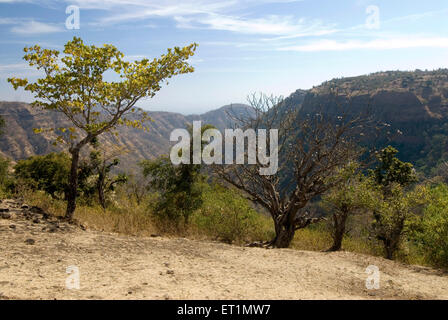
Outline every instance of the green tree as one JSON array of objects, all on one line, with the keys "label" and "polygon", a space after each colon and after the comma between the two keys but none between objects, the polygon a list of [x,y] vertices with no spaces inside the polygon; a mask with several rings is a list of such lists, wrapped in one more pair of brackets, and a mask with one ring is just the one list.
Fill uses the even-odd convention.
[{"label": "green tree", "polygon": [[424,211],[424,215],[419,218],[414,229],[413,237],[417,242],[422,250],[423,254],[427,257],[429,261],[433,263],[437,266],[448,267],[448,186],[445,184],[440,184],[430,190],[430,202]]},{"label": "green tree", "polygon": [[[201,183],[205,180],[205,176],[201,172],[201,164],[187,164],[173,165],[168,157],[161,157],[155,160],[146,160],[141,163],[144,176],[150,178],[150,187],[160,193],[161,197],[156,209],[156,213],[169,219],[178,222],[179,218],[183,218],[185,224],[188,224],[190,215],[201,206],[203,202],[202,197],[202,188]],[[206,130],[214,128],[212,125],[205,125],[201,127],[201,137]],[[193,142],[191,138],[190,142],[190,159],[193,159]],[[187,126],[191,137],[193,132],[192,126]],[[205,144],[205,141],[201,140],[201,152]]]},{"label": "green tree", "polygon": [[327,211],[331,213],[332,221],[332,233],[333,243],[331,247],[328,251],[337,251],[341,249],[343,238],[346,232],[346,224],[349,217],[363,210],[367,210],[371,205],[374,198],[376,196],[374,183],[371,178],[366,178],[363,174],[359,172],[359,163],[351,163],[345,167],[340,169],[339,173],[341,184],[336,187],[331,189],[328,193],[323,196],[321,204]]},{"label": "green tree", "polygon": [[385,249],[385,257],[392,260],[399,248],[404,235],[409,233],[411,229],[411,224],[413,220],[417,215],[419,209],[423,209],[423,207],[427,202],[427,198],[428,192],[426,187],[421,185],[410,191],[406,191],[400,184],[394,183],[389,188],[389,192],[387,196],[380,192],[374,205],[374,221],[372,225],[375,234],[378,240],[382,241]]},{"label": "green tree", "polygon": [[[140,99],[147,97],[152,97],[160,90],[163,83],[173,76],[195,71],[187,62],[188,58],[193,55],[196,48],[196,43],[183,48],[168,49],[167,53],[151,61],[147,59],[131,62],[124,60],[124,54],[112,45],[107,44],[101,47],[85,45],[80,38],[75,37],[65,44],[62,57],[59,56],[60,52],[56,50],[44,49],[37,45],[24,48],[25,54],[24,58],[31,66],[43,71],[45,76],[32,83],[26,79],[14,78],[7,79],[15,89],[22,87],[26,90],[33,93],[35,100],[31,106],[61,112],[69,121],[71,126],[60,128],[41,128],[35,131],[53,130],[58,136],[56,142],[67,143],[71,158],[69,185],[67,196],[67,204],[66,217],[71,220],[75,211],[78,185],[78,169],[80,152],[82,148],[94,140],[103,133],[111,131],[115,133],[117,127],[123,125],[141,129],[145,129],[144,122],[149,119],[147,114],[138,110],[135,106]],[[106,74],[114,74],[121,80],[114,82],[105,80]]]},{"label": "green tree", "polygon": [[155,209],[155,214],[161,218],[166,218],[177,223],[182,219],[186,225],[191,214],[201,206],[202,202],[202,191],[200,183],[204,178],[201,174],[200,169],[200,165],[190,165],[182,164],[177,166],[173,165],[168,157],[162,157],[155,160],[147,160],[142,163],[144,177],[150,178],[150,187],[160,193],[160,199]]},{"label": "green tree", "polygon": [[70,157],[65,153],[51,153],[43,156],[33,156],[27,159],[18,161],[14,168],[14,173],[16,178],[23,181],[36,188],[44,191],[56,198],[66,194],[68,187],[68,175],[70,171]]},{"label": "green tree", "polygon": [[409,231],[408,224],[410,220],[414,217],[415,211],[425,203],[426,199],[426,188],[422,186],[418,186],[414,191],[407,191],[407,187],[416,182],[417,178],[412,164],[404,162],[394,156],[399,152],[394,148],[389,146],[380,151],[377,155],[378,164],[376,168],[370,172],[371,175],[377,184],[380,191],[373,204],[374,210],[373,209],[374,221],[372,226],[377,239],[383,242],[386,258],[393,259],[400,245],[403,235]]},{"label": "green tree", "polygon": [[413,183],[417,181],[417,178],[412,163],[404,162],[395,157],[398,152],[399,151],[391,146],[388,146],[380,151],[376,156],[378,163],[377,167],[371,171],[371,174],[375,180],[377,184],[381,186],[386,194],[393,183],[397,183],[404,187],[408,186]]},{"label": "green tree", "polygon": [[10,176],[9,172],[10,160],[6,158],[4,158],[0,156],[0,190],[1,192],[5,191],[6,188],[7,190],[7,185],[9,185],[10,181]]},{"label": "green tree", "polygon": [[[6,158],[4,158],[0,156],[0,192],[4,192],[6,188],[10,183],[10,176],[9,172],[10,160]],[[0,136],[4,134],[5,121],[3,117],[1,115],[0,117]]]},{"label": "green tree", "polygon": [[214,238],[227,243],[240,242],[256,239],[260,241],[260,237],[271,236],[267,231],[273,231],[264,227],[263,221],[266,219],[252,207],[250,201],[243,196],[239,190],[229,187],[225,187],[216,183],[204,185],[203,202],[202,206],[194,212],[191,219],[193,225],[203,232]]}]

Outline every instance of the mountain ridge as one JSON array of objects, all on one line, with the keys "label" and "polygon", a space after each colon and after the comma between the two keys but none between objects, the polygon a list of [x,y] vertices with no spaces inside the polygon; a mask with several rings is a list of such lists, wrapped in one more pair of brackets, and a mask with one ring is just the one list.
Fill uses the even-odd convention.
[{"label": "mountain ridge", "polygon": [[[221,130],[233,122],[227,115],[227,111],[242,112],[249,110],[249,106],[242,104],[232,104],[201,114],[183,115],[178,113],[163,111],[146,111],[153,121],[145,125],[150,129],[146,132],[132,128],[122,127],[118,128],[119,136],[115,137],[109,134],[105,134],[100,137],[101,144],[106,148],[116,143],[129,152],[121,156],[122,160],[132,167],[140,160],[156,157],[169,152],[169,148],[172,144],[169,140],[171,131],[178,128],[184,128],[194,120],[200,120],[204,123],[211,124]],[[0,113],[6,120],[5,134],[0,137],[0,155],[15,161],[35,155],[40,155],[52,152],[63,151],[63,147],[53,146],[52,141],[56,138],[54,133],[35,134],[33,128],[53,128],[69,126],[68,122],[62,114],[53,111],[39,110],[26,103],[16,102],[0,101]]]},{"label": "mountain ridge", "polygon": [[[298,89],[285,99],[281,107],[283,112],[298,108],[300,118],[318,110],[329,113],[337,112],[340,101],[353,114],[370,107],[376,121],[387,125],[384,129],[384,138],[381,142],[383,146],[390,144],[399,149],[401,159],[414,163],[428,173],[433,168],[443,161],[448,160],[448,69],[440,69],[432,71],[390,71],[374,73],[369,75],[329,80],[309,90]],[[232,127],[233,123],[228,113],[242,114],[251,110],[249,106],[242,104],[232,104],[201,114],[184,115],[179,113],[163,111],[147,111],[154,121],[150,123],[148,132],[130,128],[120,128],[118,138],[106,136],[101,139],[106,147],[118,143],[129,151],[123,158],[126,164],[132,166],[140,160],[167,154],[172,143],[168,140],[171,131],[177,128],[183,128],[192,121],[199,120],[215,126],[220,130]],[[0,113],[5,117],[6,123],[5,133],[0,139],[0,154],[15,160],[21,159],[37,154],[43,154],[61,149],[51,147],[51,140],[55,137],[34,134],[32,129],[38,127],[61,127],[65,120],[60,114],[49,115],[48,111],[40,112],[25,103],[0,101]],[[336,89],[342,100],[336,102],[330,98],[332,89]]]}]

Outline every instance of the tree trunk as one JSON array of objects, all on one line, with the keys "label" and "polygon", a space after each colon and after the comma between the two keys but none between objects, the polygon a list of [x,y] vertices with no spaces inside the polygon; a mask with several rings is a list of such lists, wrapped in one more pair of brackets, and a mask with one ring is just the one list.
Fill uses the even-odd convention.
[{"label": "tree trunk", "polygon": [[295,229],[293,225],[285,224],[287,225],[277,225],[275,229],[276,229],[276,235],[274,239],[273,239],[271,243],[272,247],[277,248],[288,248],[290,245],[294,237],[295,233]]},{"label": "tree trunk", "polygon": [[70,151],[72,157],[71,162],[71,168],[70,173],[68,190],[67,197],[67,204],[66,213],[65,217],[69,220],[72,220],[76,207],[76,203],[78,184],[78,171],[80,148],[75,148]]},{"label": "tree trunk", "polygon": [[333,214],[334,227],[333,234],[333,244],[331,248],[326,251],[338,251],[341,249],[342,245],[343,238],[345,233],[346,225],[347,214],[345,213],[340,213],[336,214]]},{"label": "tree trunk", "polygon": [[106,209],[106,201],[104,191],[104,177],[101,173],[99,176],[97,185],[99,202],[103,209]]},{"label": "tree trunk", "polygon": [[398,241],[394,239],[388,239],[384,241],[385,253],[385,258],[391,260],[393,260],[395,256],[395,254],[398,249],[399,245],[399,241]]}]

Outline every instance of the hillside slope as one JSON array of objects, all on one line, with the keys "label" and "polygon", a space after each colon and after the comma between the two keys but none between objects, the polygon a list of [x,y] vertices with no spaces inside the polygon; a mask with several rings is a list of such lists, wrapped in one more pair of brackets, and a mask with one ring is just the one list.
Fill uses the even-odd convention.
[{"label": "hillside slope", "polygon": [[[120,127],[118,138],[111,135],[102,135],[101,140],[102,145],[106,147],[117,144],[129,152],[121,157],[127,167],[132,166],[140,160],[154,157],[168,153],[172,144],[169,140],[171,132],[177,128],[184,128],[194,120],[200,120],[204,123],[211,124],[222,130],[232,126],[233,122],[226,112],[239,114],[251,111],[247,105],[237,104],[222,107],[201,115],[190,115],[186,116],[178,113],[166,112],[148,112],[153,121],[146,124],[150,130],[146,132],[132,128]],[[33,155],[40,155],[55,151],[60,151],[62,147],[56,147],[51,144],[55,137],[52,133],[35,134],[32,128],[55,128],[69,125],[61,114],[54,112],[33,109],[29,104],[16,102],[0,102],[0,115],[4,117],[6,123],[5,134],[0,137],[0,154],[14,160],[24,159]]]},{"label": "hillside slope", "polygon": [[[60,222],[23,208],[21,203],[11,200],[2,202],[1,206],[10,208],[8,219],[0,218],[0,243],[4,244],[0,258],[0,299],[448,299],[448,275],[434,269],[406,265],[376,257],[346,252],[329,253],[300,251],[288,249],[276,249],[246,248],[217,243],[184,239],[154,238],[142,238],[85,230]],[[378,266],[380,273],[380,288],[376,290],[366,290],[366,268],[371,265]],[[70,266],[79,267],[80,289],[66,290],[66,269]]]},{"label": "hillside slope", "polygon": [[[375,122],[383,126],[380,136],[366,141],[367,144],[383,147],[391,144],[400,150],[399,156],[402,160],[409,161],[428,174],[441,163],[448,160],[448,68],[434,71],[425,71],[403,72],[397,71],[381,72],[363,76],[330,80],[309,90],[297,90],[287,97],[281,111],[286,112],[291,109],[300,109],[299,118],[320,110],[330,113],[339,113],[342,109],[348,113],[357,114],[366,110]],[[227,106],[199,115],[185,115],[167,112],[148,112],[154,121],[149,124],[150,132],[143,132],[135,129],[121,128],[118,140],[110,136],[105,136],[102,141],[104,146],[119,144],[130,152],[122,157],[127,166],[131,166],[140,160],[168,153],[170,148],[169,135],[174,128],[183,128],[194,120],[201,120],[205,123],[209,123],[221,130],[232,127],[233,123],[228,115],[229,110],[239,115],[249,113],[249,106],[236,104],[232,106]],[[57,149],[51,146],[51,136],[35,135],[31,128],[62,126],[63,118],[57,114],[33,110],[28,104],[13,102],[0,102],[0,114],[4,116],[7,124],[6,134],[0,137],[0,154],[18,160],[37,154],[43,154]],[[331,89],[337,89],[342,98],[336,102],[329,94]],[[349,95],[351,99],[344,99],[344,95]]]},{"label": "hillside slope", "polygon": [[[307,93],[301,106],[301,116],[314,113],[318,110],[331,114],[339,114],[343,111],[349,114],[368,114],[376,124],[382,125],[382,129],[378,136],[372,137],[365,142],[369,145],[375,145],[381,147],[391,144],[400,150],[399,157],[403,160],[411,162],[424,171],[428,173],[444,160],[448,160],[448,68],[434,71],[428,71],[402,72],[398,71],[382,72],[369,75],[350,78],[334,79],[312,89]],[[330,90],[336,90],[341,97],[337,100],[330,95]]]}]

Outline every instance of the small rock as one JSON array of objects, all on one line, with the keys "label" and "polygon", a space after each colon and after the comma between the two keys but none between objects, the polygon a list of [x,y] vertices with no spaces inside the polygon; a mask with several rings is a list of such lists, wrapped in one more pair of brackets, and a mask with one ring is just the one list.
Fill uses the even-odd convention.
[{"label": "small rock", "polygon": [[164,299],[166,300],[170,300],[170,296],[166,295],[164,295]]},{"label": "small rock", "polygon": [[156,237],[160,237],[160,235],[156,234],[152,234],[149,236],[155,238]]},{"label": "small rock", "polygon": [[166,273],[172,275],[174,275],[174,271],[172,270],[167,270]]},{"label": "small rock", "polygon": [[35,220],[34,218],[32,222],[36,224],[37,224],[41,221],[37,218],[35,218]]},{"label": "small rock", "polygon": [[42,208],[35,206],[32,207],[28,210],[32,213],[39,214],[44,214],[46,213]]},{"label": "small rock", "polygon": [[55,226],[51,226],[48,228],[48,232],[53,233],[57,231],[57,228]]},{"label": "small rock", "polygon": [[0,208],[0,212],[2,213],[4,212],[8,212],[11,210],[8,208]]},{"label": "small rock", "polygon": [[16,226],[14,225],[10,225],[9,228],[12,229],[16,229]]},{"label": "small rock", "polygon": [[35,240],[30,238],[28,239],[27,240],[26,238],[25,243],[29,245],[34,245],[35,244]]},{"label": "small rock", "polygon": [[29,205],[25,204],[24,203],[21,207],[21,209],[29,209]]},{"label": "small rock", "polygon": [[9,219],[11,218],[11,214],[7,212],[2,212],[1,214],[1,218],[5,219]]},{"label": "small rock", "polygon": [[142,285],[146,285],[145,286],[149,284],[147,282],[143,282],[145,283],[142,283]]}]

